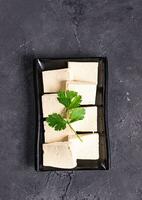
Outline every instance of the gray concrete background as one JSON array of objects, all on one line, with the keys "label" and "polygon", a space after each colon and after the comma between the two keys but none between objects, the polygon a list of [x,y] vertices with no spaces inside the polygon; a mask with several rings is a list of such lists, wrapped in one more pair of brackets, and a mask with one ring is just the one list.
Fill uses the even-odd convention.
[{"label": "gray concrete background", "polygon": [[[0,0],[0,200],[142,200],[142,0],[117,0],[115,1],[107,0],[32,0]],[[112,163],[111,171],[65,172],[37,173],[34,169],[33,163],[34,157],[35,124],[34,121],[35,118],[32,69],[32,59],[39,56],[46,57],[63,57],[86,56],[107,56],[109,61],[109,121]]]}]

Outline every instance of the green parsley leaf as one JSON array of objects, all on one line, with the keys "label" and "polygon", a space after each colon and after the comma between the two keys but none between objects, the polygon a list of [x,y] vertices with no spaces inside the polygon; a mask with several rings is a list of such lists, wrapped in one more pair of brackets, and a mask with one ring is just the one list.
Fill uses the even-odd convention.
[{"label": "green parsley leaf", "polygon": [[[52,114],[47,116],[46,120],[49,126],[53,127],[56,131],[63,130],[65,129],[67,124],[74,132],[76,134],[80,141],[82,141],[82,140],[73,128],[72,128],[71,123],[75,122],[76,121],[84,119],[85,113],[85,109],[81,107],[80,108],[80,104],[82,100],[82,98],[77,92],[73,91],[60,91],[58,92],[58,96],[57,98],[59,102],[65,106],[65,113],[62,113],[62,115],[55,113]],[[66,116],[64,119],[64,115]]]},{"label": "green parsley leaf", "polygon": [[68,91],[69,90],[65,91],[59,91],[58,94],[58,98],[57,96],[58,101],[62,104],[67,108],[70,109],[74,108],[79,107],[82,100],[82,99],[80,95],[79,96],[77,92],[73,91]]},{"label": "green parsley leaf", "polygon": [[84,119],[85,113],[85,109],[80,107],[78,108],[76,108],[69,110],[69,123],[70,123],[80,120]]},{"label": "green parsley leaf", "polygon": [[54,128],[56,131],[63,130],[66,128],[66,123],[67,123],[61,115],[56,113],[52,113],[54,114],[48,115],[48,118],[47,116],[46,120],[49,126],[54,127]]},{"label": "green parsley leaf", "polygon": [[82,100],[81,96],[79,95],[75,97],[74,97],[71,102],[69,106],[69,109],[75,108],[80,106],[80,104]]}]

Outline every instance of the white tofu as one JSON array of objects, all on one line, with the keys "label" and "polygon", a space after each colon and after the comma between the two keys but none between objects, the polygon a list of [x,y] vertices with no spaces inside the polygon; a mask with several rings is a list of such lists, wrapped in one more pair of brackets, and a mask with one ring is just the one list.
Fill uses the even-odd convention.
[{"label": "white tofu", "polygon": [[70,146],[68,142],[54,142],[56,143],[44,144],[43,145],[43,165],[45,166],[61,168],[65,169],[66,168],[70,169],[76,167],[77,164],[72,152]]},{"label": "white tofu", "polygon": [[58,92],[60,90],[65,90],[65,83],[68,79],[69,81],[69,69],[59,69],[55,70],[51,70],[45,71],[42,72],[43,80],[44,93],[51,92],[49,93],[54,92]]},{"label": "white tofu", "polygon": [[70,141],[71,148],[77,160],[78,159],[82,159],[95,160],[99,159],[99,134],[97,133],[94,133],[90,134],[79,134],[80,138],[84,141],[82,142],[80,142],[78,138],[74,135],[75,136],[70,136],[68,137],[69,139],[69,143]]},{"label": "white tofu", "polygon": [[79,131],[86,132],[90,131],[93,132],[95,131],[96,133],[97,129],[97,107],[95,106],[87,106],[89,107],[84,107],[86,112],[85,111],[85,116],[83,120],[81,120],[74,122],[71,124],[75,131]]},{"label": "white tofu", "polygon": [[47,117],[48,115],[53,113],[57,113],[61,114],[64,110],[64,106],[60,103],[58,102],[57,98],[57,94],[44,94],[42,97],[42,103],[43,117]]},{"label": "white tofu", "polygon": [[91,82],[97,84],[98,82],[98,62],[68,62],[68,67],[70,71],[70,80],[85,81]]},{"label": "white tofu", "polygon": [[75,135],[75,134],[69,127],[68,125],[66,128],[66,129],[59,131],[55,131],[54,128],[50,127],[46,121],[44,121],[44,131],[45,131],[44,133],[45,143],[59,142],[60,140],[60,142],[67,141],[68,137],[68,135]]},{"label": "white tofu", "polygon": [[95,104],[96,98],[96,93],[97,85],[93,83],[81,81],[67,81],[66,84],[66,89],[68,90],[72,90],[78,92],[78,94],[82,96],[82,100],[81,105],[86,105],[93,104],[91,105]]}]

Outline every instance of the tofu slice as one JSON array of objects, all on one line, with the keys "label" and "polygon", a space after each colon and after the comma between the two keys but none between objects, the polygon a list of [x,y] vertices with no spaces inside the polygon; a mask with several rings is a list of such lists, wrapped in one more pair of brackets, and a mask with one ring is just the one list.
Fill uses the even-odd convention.
[{"label": "tofu slice", "polygon": [[59,113],[61,114],[64,110],[64,106],[58,102],[57,98],[57,94],[44,94],[42,97],[42,103],[43,117],[46,117],[50,114],[55,113]]},{"label": "tofu slice", "polygon": [[76,167],[77,163],[76,164],[76,160],[71,150],[71,148],[68,142],[54,142],[56,143],[47,144],[43,144],[43,165],[45,166],[61,168],[65,169],[66,168],[70,169]]},{"label": "tofu slice", "polygon": [[45,120],[44,122],[44,132],[45,130],[44,134],[45,142],[46,143],[61,142],[66,141],[68,140],[68,136],[71,135],[75,135],[75,134],[67,125],[66,129],[59,131],[55,131],[52,127],[51,128]]},{"label": "tofu slice", "polygon": [[68,62],[68,67],[70,71],[70,80],[85,81],[91,82],[97,84],[98,82],[98,62]]},{"label": "tofu slice", "polygon": [[72,126],[76,132],[77,131],[88,132],[88,131],[95,132],[93,131],[97,132],[97,107],[95,106],[87,106],[89,107],[84,107],[86,112],[85,115],[84,119],[82,120],[77,121],[72,123]]},{"label": "tofu slice", "polygon": [[69,81],[69,69],[56,69],[58,70],[53,70],[43,71],[42,73],[43,81],[44,93],[48,93],[57,92],[60,90],[65,90],[65,83],[68,79]]},{"label": "tofu slice", "polygon": [[75,135],[74,136],[70,136],[68,137],[71,147],[73,150],[74,154],[76,158],[76,159],[80,159],[95,160],[99,159],[99,134],[97,133],[94,133],[90,134],[79,134],[80,138],[84,141],[82,142],[81,143]]},{"label": "tofu slice", "polygon": [[96,93],[97,85],[93,83],[81,81],[67,81],[66,84],[66,89],[68,90],[72,90],[78,92],[78,94],[82,96],[82,100],[81,105],[86,105],[93,104],[91,105],[95,104],[96,98]]}]

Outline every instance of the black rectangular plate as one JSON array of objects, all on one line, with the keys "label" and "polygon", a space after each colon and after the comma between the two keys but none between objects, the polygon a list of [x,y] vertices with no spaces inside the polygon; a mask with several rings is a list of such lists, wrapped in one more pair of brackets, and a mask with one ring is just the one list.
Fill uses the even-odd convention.
[{"label": "black rectangular plate", "polygon": [[[108,112],[107,110],[108,106],[107,103],[108,95],[107,91],[108,87],[108,65],[107,58],[105,57],[95,57],[93,58],[42,58],[38,58],[34,60],[34,85],[35,91],[36,113],[36,141],[35,164],[35,169],[38,171],[61,170],[108,170],[110,167],[110,147],[109,143],[108,124],[108,115],[107,117]],[[44,121],[43,117],[42,108],[41,97],[43,94],[43,90],[42,71],[49,70],[65,68],[67,68],[67,62],[69,61],[82,62],[99,62],[98,79],[97,93],[95,105],[98,106],[98,119],[97,123],[98,123],[99,143],[99,159],[97,160],[77,160],[77,167],[72,169],[62,169],[51,167],[47,167],[43,166],[43,154],[42,145],[44,142],[44,132],[43,121]]]}]

